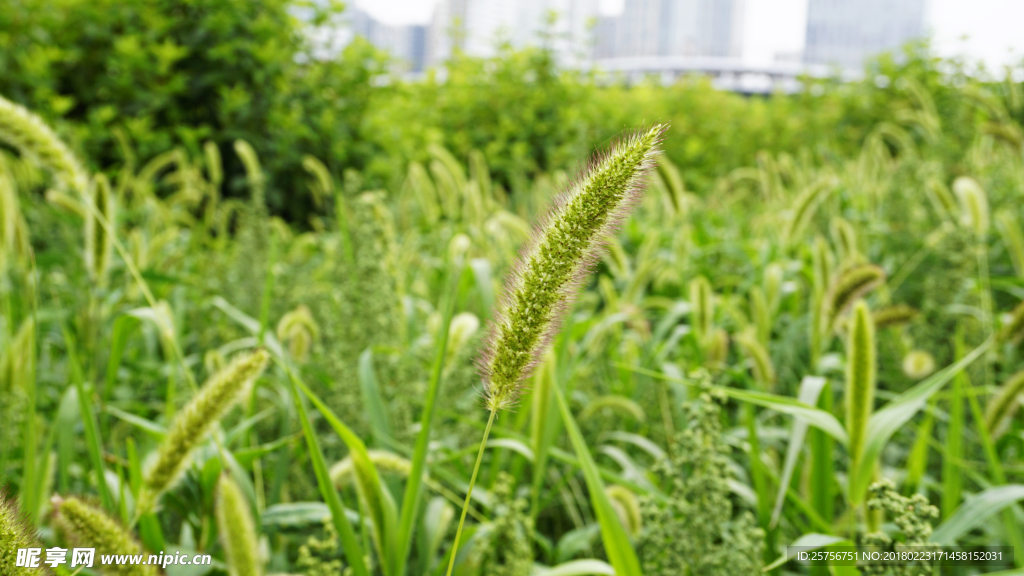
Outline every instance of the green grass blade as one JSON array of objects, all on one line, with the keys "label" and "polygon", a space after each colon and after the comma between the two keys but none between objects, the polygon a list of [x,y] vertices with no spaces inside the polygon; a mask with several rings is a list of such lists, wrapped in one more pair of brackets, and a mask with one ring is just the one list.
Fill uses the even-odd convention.
[{"label": "green grass blade", "polygon": [[92,468],[96,476],[97,489],[100,495],[103,508],[110,513],[116,512],[113,500],[108,488],[105,476],[105,468],[103,464],[103,449],[91,397],[84,384],[82,372],[75,347],[76,343],[66,326],[62,326],[67,350],[70,376],[77,393],[80,414],[84,429],[86,443]]},{"label": "green grass blade", "polygon": [[368,348],[361,353],[358,362],[358,378],[364,405],[373,435],[374,445],[381,447],[387,445],[392,437],[386,406],[382,397],[373,361],[373,351]]},{"label": "green grass blade", "polygon": [[422,484],[437,396],[440,389],[447,350],[449,330],[455,305],[456,291],[461,277],[462,263],[454,263],[449,276],[441,307],[441,322],[435,339],[436,351],[426,398],[421,416],[420,425],[411,460],[412,464],[402,501],[397,540],[399,555],[397,576],[404,576],[412,541],[412,534],[421,498]]},{"label": "green grass blade", "polygon": [[370,576],[364,561],[364,552],[344,511],[344,506],[340,496],[330,478],[329,471],[306,409],[301,399],[295,377],[288,369],[291,386],[291,393],[307,444],[310,458],[321,494],[331,511],[332,522],[337,531],[346,558],[356,576]]},{"label": "green grass blade", "polygon": [[[789,439],[775,504],[771,516],[770,527],[776,526],[779,520],[786,494],[786,488],[790,485],[804,442],[809,425],[800,419],[794,419]],[[820,377],[806,376],[801,381],[798,394],[798,400],[810,406],[817,405],[819,397],[826,384],[826,380]]]},{"label": "green grass blade", "polygon": [[553,389],[565,427],[580,463],[601,531],[606,553],[618,576],[641,576],[640,563],[624,528],[620,522],[605,492],[605,488],[596,465],[584,439],[577,426],[562,392],[557,386]]},{"label": "green grass blade", "polygon": [[139,324],[139,320],[133,316],[123,315],[115,319],[111,338],[110,351],[108,359],[105,377],[104,386],[101,397],[106,401],[112,389],[116,382],[116,378],[123,356],[124,350],[128,342],[128,337],[131,331]]},{"label": "green grass blade", "polygon": [[337,415],[296,376],[295,381],[303,393],[313,404],[350,450],[357,489],[369,512],[374,532],[374,541],[383,564],[385,574],[393,574],[397,569],[397,563],[404,559],[398,558],[397,541],[397,509],[390,493],[382,482],[365,446],[361,439],[336,416]]},{"label": "green grass blade", "polygon": [[[714,390],[719,391],[736,400],[767,408],[805,420],[809,425],[821,430],[844,445],[848,442],[845,429],[833,415],[825,411],[806,404],[796,399],[763,392],[752,391],[720,386],[711,386]],[[696,383],[683,379],[673,378],[661,373],[637,367],[626,367],[632,371],[669,381],[692,386]]]},{"label": "green grass blade", "polygon": [[964,455],[963,436],[964,432],[964,421],[963,378],[961,373],[953,378],[950,402],[949,417],[945,439],[943,446],[941,511],[945,520],[960,503],[962,487],[962,474],[959,468]]},{"label": "green grass blade", "polygon": [[1011,484],[987,489],[966,499],[945,521],[936,528],[931,537],[931,541],[943,545],[954,545],[957,539],[1012,504],[1024,499],[1024,485],[1018,484]]}]

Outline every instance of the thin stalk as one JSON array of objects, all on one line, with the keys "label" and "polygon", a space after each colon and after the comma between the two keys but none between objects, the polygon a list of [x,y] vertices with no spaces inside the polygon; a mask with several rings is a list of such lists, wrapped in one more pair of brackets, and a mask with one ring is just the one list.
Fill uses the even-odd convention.
[{"label": "thin stalk", "polygon": [[429,444],[432,421],[434,416],[436,399],[440,388],[447,351],[447,346],[451,319],[457,296],[456,290],[460,281],[463,263],[460,261],[455,263],[454,268],[450,273],[448,285],[441,305],[442,311],[441,325],[437,335],[437,352],[435,356],[430,382],[420,422],[420,429],[411,459],[411,467],[402,501],[397,544],[398,555],[398,576],[404,576],[411,547],[413,527],[419,506],[424,471]]},{"label": "thin stalk", "polygon": [[497,411],[492,409],[480,444],[478,453],[467,491],[466,498],[463,504],[461,515],[451,553],[446,576],[451,576],[455,561],[463,527],[469,506],[470,500],[482,460],[486,445]]}]

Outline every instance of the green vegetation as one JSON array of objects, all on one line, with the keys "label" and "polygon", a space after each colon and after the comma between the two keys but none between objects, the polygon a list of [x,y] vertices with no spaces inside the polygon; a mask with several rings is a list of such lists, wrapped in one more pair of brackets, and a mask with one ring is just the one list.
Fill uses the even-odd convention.
[{"label": "green vegetation", "polygon": [[[933,58],[923,45],[871,62],[864,81],[809,80],[803,93],[750,98],[717,92],[704,80],[626,85],[556,68],[545,51],[504,49],[491,60],[456,56],[445,73],[411,84],[386,75],[386,59],[359,41],[335,59],[317,58],[287,2],[16,0],[0,14],[0,494],[0,565],[6,575],[18,547],[93,542],[105,550],[213,554],[210,574],[509,575],[822,573],[784,557],[787,544],[995,544],[1016,546],[1017,571],[1024,562],[1024,353],[1024,89],[1017,68],[1000,80],[980,80],[961,62]],[[615,232],[604,237],[635,195],[635,174],[649,168],[647,187]],[[640,128],[625,148],[608,149],[614,135]],[[597,150],[589,175],[572,172]],[[537,225],[532,251],[516,256]]]}]

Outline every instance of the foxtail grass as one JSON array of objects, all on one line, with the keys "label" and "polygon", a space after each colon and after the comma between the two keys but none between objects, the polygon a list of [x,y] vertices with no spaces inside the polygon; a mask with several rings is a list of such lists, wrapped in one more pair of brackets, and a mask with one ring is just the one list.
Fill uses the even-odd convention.
[{"label": "foxtail grass", "polygon": [[269,360],[269,354],[262,349],[253,353],[240,356],[225,368],[210,378],[184,408],[176,415],[169,428],[168,434],[158,448],[153,463],[147,468],[139,501],[139,512],[147,512],[154,506],[158,497],[175,483],[186,465],[193,450],[216,423],[242,395],[247,386],[261,374]]},{"label": "foxtail grass", "polygon": [[1004,430],[1006,421],[1019,409],[1021,397],[1024,392],[1024,369],[1007,378],[999,388],[997,393],[990,399],[986,407],[985,416],[986,429],[993,438],[998,438]]},{"label": "foxtail grass", "polygon": [[100,224],[100,216],[110,223],[115,223],[115,208],[114,199],[108,179],[102,174],[96,176],[90,192],[93,197],[93,201],[99,212],[99,216],[90,212],[85,214],[85,261],[86,269],[91,280],[97,284],[101,285],[105,284],[107,270],[112,250],[111,234]]},{"label": "foxtail grass", "polygon": [[229,575],[234,576],[258,576],[263,573],[258,551],[257,532],[248,503],[237,483],[226,473],[221,475],[218,485],[215,512],[220,539],[224,549]]},{"label": "foxtail grass", "polygon": [[848,439],[848,449],[851,471],[858,470],[863,453],[867,435],[870,417],[873,411],[877,369],[877,358],[874,323],[867,304],[862,300],[857,302],[852,313],[847,340],[845,395],[846,424]]},{"label": "foxtail grass", "polygon": [[468,507],[489,434],[498,411],[514,405],[527,379],[538,364],[558,330],[561,319],[598,256],[605,240],[640,200],[647,172],[653,167],[666,126],[656,125],[623,138],[605,154],[597,156],[586,171],[555,201],[552,209],[536,226],[533,239],[523,251],[507,282],[505,294],[491,327],[485,350],[478,363],[485,390],[485,405],[490,412],[470,481],[450,557],[447,574],[452,573]]},{"label": "foxtail grass", "polygon": [[25,567],[16,567],[18,549],[37,548],[41,546],[31,531],[25,517],[20,511],[13,500],[9,500],[4,493],[0,493],[0,574],[7,575],[23,574],[28,575],[45,573],[42,568],[32,569]]},{"label": "foxtail grass", "polygon": [[1018,277],[1024,278],[1024,231],[1022,231],[1019,220],[1013,213],[1008,210],[1000,211],[996,216],[996,225],[1011,260],[1014,270]]},{"label": "foxtail grass", "polygon": [[[97,555],[115,555],[132,556],[144,554],[142,548],[128,532],[114,520],[100,510],[75,497],[63,498],[55,496],[52,503],[56,514],[56,522],[60,530],[79,547],[95,548]],[[155,565],[141,564],[122,564],[105,567],[107,573],[123,576],[156,576],[158,573]]]},{"label": "foxtail grass", "polygon": [[751,371],[756,382],[764,390],[774,390],[776,379],[776,373],[767,349],[752,331],[744,331],[737,335],[735,339],[740,348],[751,364]]},{"label": "foxtail grass", "polygon": [[876,329],[903,325],[909,322],[919,315],[919,311],[910,306],[905,304],[896,304],[898,305],[887,306],[874,311],[872,315]]}]

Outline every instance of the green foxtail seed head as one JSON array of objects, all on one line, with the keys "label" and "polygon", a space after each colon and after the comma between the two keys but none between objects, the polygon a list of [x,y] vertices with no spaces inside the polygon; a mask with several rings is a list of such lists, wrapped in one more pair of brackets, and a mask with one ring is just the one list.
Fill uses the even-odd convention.
[{"label": "green foxtail seed head", "polygon": [[312,344],[317,338],[320,332],[319,327],[313,318],[312,313],[307,306],[301,304],[293,310],[283,315],[278,324],[276,332],[279,340],[288,345],[291,358],[298,360],[305,360]]},{"label": "green foxtail seed head", "polygon": [[934,372],[936,367],[936,363],[932,355],[927,352],[920,350],[911,350],[904,358],[902,362],[902,369],[905,375],[914,380],[920,380],[928,376]]},{"label": "green foxtail seed head", "polygon": [[857,239],[856,232],[852,224],[848,221],[842,218],[837,217],[832,219],[831,224],[831,235],[839,253],[839,260],[845,264],[853,263],[857,262],[860,257],[857,245]]},{"label": "green foxtail seed head", "polygon": [[646,414],[641,406],[636,402],[629,398],[619,395],[613,394],[598,397],[588,403],[577,417],[578,421],[583,422],[604,411],[612,411],[642,423],[646,421]]},{"label": "green foxtail seed head", "polygon": [[[93,213],[88,211],[85,218],[85,263],[90,279],[101,285],[105,282],[107,269],[113,245],[110,236]],[[90,192],[96,207],[105,220],[112,225],[115,221],[115,208],[114,199],[108,179],[101,174],[96,176]]]},{"label": "green foxtail seed head", "polygon": [[497,312],[484,353],[478,363],[485,386],[487,407],[492,410],[508,407],[514,403],[525,380],[530,374],[557,331],[558,323],[598,255],[603,241],[625,217],[640,197],[646,173],[653,167],[666,126],[657,125],[624,138],[607,153],[596,158],[588,171],[570,185],[567,191],[556,200],[551,211],[535,228],[535,234],[509,277],[505,296]]},{"label": "green foxtail seed head", "polygon": [[756,333],[758,341],[762,344],[767,344],[770,339],[772,327],[772,311],[764,292],[760,286],[755,285],[751,289],[749,296],[749,304],[751,317],[756,328]]},{"label": "green foxtail seed head", "polygon": [[764,292],[772,314],[776,313],[781,302],[784,277],[784,269],[779,263],[772,263],[765,267],[764,276]]},{"label": "green foxtail seed head", "polygon": [[450,322],[447,351],[450,358],[456,357],[467,344],[480,327],[480,322],[476,315],[470,312],[463,312],[454,316]]},{"label": "green foxtail seed head", "polygon": [[881,329],[886,327],[903,325],[915,318],[919,313],[916,309],[905,304],[898,304],[881,308],[873,312],[873,318],[876,329]]},{"label": "green foxtail seed head", "polygon": [[736,335],[735,340],[744,354],[751,361],[751,370],[755,380],[763,389],[768,390],[773,389],[776,381],[776,374],[769,354],[766,348],[756,336],[753,330],[748,329]]},{"label": "green foxtail seed head", "polygon": [[263,372],[270,355],[262,349],[253,353],[240,356],[225,368],[211,377],[183,409],[178,412],[171,424],[167,435],[158,448],[153,462],[146,470],[139,508],[143,511],[149,510],[158,496],[174,483],[185,466],[192,451],[212,427],[227,411],[241,395],[243,390]]},{"label": "green foxtail seed head", "polygon": [[988,431],[995,436],[999,436],[1004,431],[1007,420],[1011,418],[1020,405],[1020,397],[1024,392],[1024,370],[1021,370],[1008,378],[1000,387],[997,393],[989,401],[986,408],[985,421]]},{"label": "green foxtail seed head", "polygon": [[[380,450],[367,450],[370,461],[379,472],[395,474],[406,478],[411,473],[412,465],[409,460],[391,452]],[[339,488],[347,487],[352,482],[355,470],[353,459],[349,456],[332,466],[329,473],[332,480]]]},{"label": "green foxtail seed head", "polygon": [[1020,302],[1011,312],[999,333],[999,340],[1008,341],[1015,344],[1019,343],[1024,337],[1024,302]]},{"label": "green foxtail seed head", "polygon": [[643,527],[642,520],[642,511],[639,499],[632,491],[619,485],[610,485],[605,488],[605,493],[608,497],[611,504],[624,528],[631,537],[639,534]]},{"label": "green foxtail seed head", "polygon": [[218,483],[215,511],[220,540],[224,549],[228,571],[231,576],[259,576],[262,572],[262,564],[259,560],[257,534],[248,502],[235,481],[227,474],[222,474]]},{"label": "green foxtail seed head", "polygon": [[714,326],[714,294],[710,282],[703,276],[699,276],[689,282],[689,298],[691,307],[692,327],[694,334],[703,348],[709,339],[712,335]]},{"label": "green foxtail seed head", "polygon": [[203,146],[209,181],[215,189],[219,189],[221,183],[223,179],[223,166],[220,151],[216,143],[210,141],[206,141]]},{"label": "green foxtail seed head", "polygon": [[1010,210],[1003,210],[996,215],[996,220],[997,228],[1010,256],[1015,271],[1018,276],[1024,278],[1024,231],[1022,231],[1019,221]]},{"label": "green foxtail seed head", "polygon": [[836,319],[853,305],[861,297],[881,284],[885,279],[885,273],[880,267],[870,264],[864,264],[851,267],[837,273],[832,279],[828,293],[822,303],[825,309],[822,315],[822,321],[826,322],[827,331],[834,327]]},{"label": "green foxtail seed head", "polygon": [[64,143],[56,135],[40,118],[23,107],[0,97],[0,139],[16,148],[22,153],[36,158],[43,165],[53,172],[59,180],[80,194],[85,194],[88,189],[89,181],[87,173]]},{"label": "green foxtail seed head", "polygon": [[958,177],[953,184],[953,190],[959,200],[961,212],[961,220],[964,225],[968,226],[980,237],[986,236],[989,226],[989,208],[987,198],[984,191],[975,179],[968,177]]},{"label": "green foxtail seed head", "polygon": [[816,212],[819,205],[829,194],[837,188],[839,182],[833,177],[827,177],[815,182],[802,192],[795,202],[792,210],[793,214],[785,233],[786,242],[791,244],[796,242]]},{"label": "green foxtail seed head", "polygon": [[[127,531],[102,511],[73,496],[65,499],[55,495],[51,501],[56,514],[56,523],[69,540],[79,547],[95,548],[97,560],[102,555],[142,555],[143,550]],[[123,576],[156,576],[158,573],[155,565],[141,564],[122,564],[104,567],[107,573]]]},{"label": "green foxtail seed head", "polygon": [[812,271],[813,287],[816,294],[822,294],[827,290],[829,282],[833,274],[834,260],[829,244],[821,235],[816,236],[814,245],[812,249]]},{"label": "green foxtail seed head", "polygon": [[258,156],[252,146],[244,140],[239,139],[234,142],[234,149],[244,165],[248,182],[252,196],[251,197],[253,205],[259,209],[263,209],[265,205],[265,201],[264,197],[266,180],[259,161]]},{"label": "green foxtail seed head", "polygon": [[853,310],[847,342],[846,379],[845,388],[846,424],[849,441],[849,452],[852,462],[858,462],[862,454],[870,417],[873,411],[877,367],[874,325],[869,308],[864,301],[859,300]]},{"label": "green foxtail seed head", "polygon": [[326,166],[318,159],[310,155],[305,155],[302,160],[302,164],[305,170],[313,177],[313,181],[309,185],[315,204],[319,207],[323,206],[326,199],[334,196],[334,180]]},{"label": "green foxtail seed head", "polygon": [[14,501],[7,498],[6,494],[0,493],[0,575],[36,575],[45,573],[41,561],[39,569],[31,569],[24,567],[16,567],[18,549],[42,547],[29,528],[23,516]]}]

